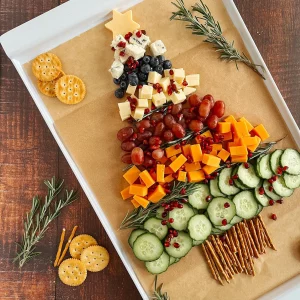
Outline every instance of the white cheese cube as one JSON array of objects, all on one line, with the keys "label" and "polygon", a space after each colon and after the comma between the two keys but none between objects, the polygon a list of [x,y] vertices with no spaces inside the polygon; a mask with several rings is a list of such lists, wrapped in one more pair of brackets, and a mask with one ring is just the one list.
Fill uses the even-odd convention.
[{"label": "white cheese cube", "polygon": [[166,103],[166,97],[164,93],[162,92],[160,93],[158,93],[154,95],[153,96],[152,100],[153,104],[157,107],[159,107]]},{"label": "white cheese cube", "polygon": [[172,101],[174,104],[178,104],[183,102],[186,98],[186,96],[183,91],[184,90],[180,90],[176,93],[177,92],[173,92],[172,97]]},{"label": "white cheese cube", "polygon": [[144,108],[136,108],[134,112],[133,117],[135,120],[142,120],[142,119],[144,115]]},{"label": "white cheese cube", "polygon": [[161,40],[156,40],[158,41],[153,42],[150,46],[151,51],[153,55],[154,56],[163,55],[167,50],[165,46]]},{"label": "white cheese cube", "polygon": [[174,84],[176,85],[177,90],[181,89],[184,87],[182,85],[175,81],[174,80]]},{"label": "white cheese cube", "polygon": [[125,49],[125,51],[128,56],[132,56],[135,60],[137,60],[143,57],[145,53],[146,50],[139,46],[131,44],[128,44]]},{"label": "white cheese cube", "polygon": [[172,101],[172,93],[170,96],[168,93],[164,93],[164,94],[166,98],[166,100],[167,102]]},{"label": "white cheese cube", "polygon": [[129,118],[131,115],[130,103],[127,101],[126,101],[122,103],[118,103],[120,116],[122,120],[123,121]]},{"label": "white cheese cube", "polygon": [[141,34],[141,36],[139,37],[137,36],[137,32],[141,32],[137,30],[135,31],[134,31],[132,36],[130,37],[129,41],[130,43],[141,47],[145,49],[151,42],[149,37],[147,35]]},{"label": "white cheese cube", "polygon": [[123,52],[126,54],[123,56],[119,54],[125,50],[121,48],[122,49],[119,49],[115,50],[114,55],[115,60],[119,60],[120,62],[124,64],[127,60],[128,60],[129,56],[126,52],[127,51]]},{"label": "white cheese cube", "polygon": [[113,41],[111,43],[111,47],[116,48],[114,49],[119,49],[122,48],[118,46],[119,42],[123,42],[127,44],[127,42],[125,38],[121,35],[117,35]]},{"label": "white cheese cube", "polygon": [[187,82],[189,87],[190,86],[199,86],[200,84],[200,74],[193,74],[191,75],[187,75],[185,79]]},{"label": "white cheese cube", "polygon": [[111,67],[108,71],[111,73],[112,77],[116,79],[120,78],[120,77],[123,73],[124,69],[124,65],[118,60],[115,60],[111,66]]},{"label": "white cheese cube", "polygon": [[191,94],[195,92],[196,92],[196,88],[192,87],[185,87],[184,86],[183,91],[186,96]]},{"label": "white cheese cube", "polygon": [[139,89],[139,98],[142,99],[152,99],[153,91],[153,87],[148,85],[143,85],[142,88]]},{"label": "white cheese cube", "polygon": [[126,91],[127,94],[134,95],[134,94],[136,90],[137,86],[132,86],[129,84]]},{"label": "white cheese cube", "polygon": [[157,72],[153,71],[150,71],[148,75],[148,83],[150,83],[154,84],[159,82],[162,77],[162,75]]},{"label": "white cheese cube", "polygon": [[148,99],[138,99],[137,102],[137,106],[140,108],[148,108]]},{"label": "white cheese cube", "polygon": [[185,71],[182,69],[173,69],[174,73],[173,78],[174,76],[174,80],[180,84],[182,83],[185,78]]},{"label": "white cheese cube", "polygon": [[164,77],[170,77],[171,80],[172,78],[171,79],[172,74],[171,76],[169,72],[170,72],[170,69],[165,69],[164,72]]},{"label": "white cheese cube", "polygon": [[164,92],[167,92],[168,88],[169,85],[171,84],[170,79],[169,77],[163,77],[165,78],[161,78],[159,82],[159,83],[161,86]]}]

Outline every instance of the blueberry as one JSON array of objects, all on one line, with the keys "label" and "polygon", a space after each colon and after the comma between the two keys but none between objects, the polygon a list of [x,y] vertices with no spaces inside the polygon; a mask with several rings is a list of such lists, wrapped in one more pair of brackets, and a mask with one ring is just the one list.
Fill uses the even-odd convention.
[{"label": "blueberry", "polygon": [[118,98],[123,98],[125,93],[125,92],[122,88],[118,88],[115,92],[115,96]]},{"label": "blueberry", "polygon": [[127,89],[128,84],[127,83],[126,81],[121,81],[120,86],[120,88],[124,90]]},{"label": "blueberry", "polygon": [[172,68],[172,64],[170,60],[165,60],[163,63],[163,68],[166,69],[171,69]]},{"label": "blueberry", "polygon": [[127,80],[127,74],[125,73],[123,73],[120,78],[120,81],[123,81]]},{"label": "blueberry", "polygon": [[159,59],[156,57],[152,57],[150,61],[150,65],[153,67],[155,67],[159,65]]},{"label": "blueberry", "polygon": [[157,56],[158,59],[160,64],[165,61],[165,57],[162,55]]},{"label": "blueberry", "polygon": [[150,72],[151,68],[149,64],[145,64],[141,66],[141,71],[142,73],[147,74]]},{"label": "blueberry", "polygon": [[144,56],[142,60],[143,60],[143,63],[148,64],[149,64],[150,60],[151,60],[151,56]]},{"label": "blueberry", "polygon": [[131,86],[137,86],[139,81],[138,78],[138,77],[136,73],[132,73],[128,75],[129,83]]},{"label": "blueberry", "polygon": [[144,81],[148,80],[147,79],[147,75],[143,73],[139,72],[138,75],[139,80]]},{"label": "blueberry", "polygon": [[118,79],[114,78],[113,81],[116,85],[119,85],[120,83],[120,78]]},{"label": "blueberry", "polygon": [[127,74],[128,72],[129,70],[130,72],[130,69],[128,65],[124,65],[124,70]]},{"label": "blueberry", "polygon": [[155,71],[160,74],[162,75],[163,73],[163,67],[160,65],[159,65],[155,67],[154,70]]}]

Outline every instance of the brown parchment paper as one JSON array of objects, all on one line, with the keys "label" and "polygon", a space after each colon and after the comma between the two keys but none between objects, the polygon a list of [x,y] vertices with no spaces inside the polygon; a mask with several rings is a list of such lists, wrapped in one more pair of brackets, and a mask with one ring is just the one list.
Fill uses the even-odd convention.
[{"label": "brown parchment paper", "polygon": [[[67,106],[54,99],[42,96],[44,102],[55,121],[55,126],[64,144],[83,174],[112,226],[138,277],[145,290],[151,295],[154,277],[146,271],[142,263],[135,259],[127,241],[130,231],[118,231],[119,225],[128,209],[132,209],[132,205],[121,200],[119,191],[127,185],[122,178],[121,149],[115,133],[124,125],[118,116],[117,100],[113,94],[115,88],[110,75],[107,71],[114,58],[109,46],[113,35],[101,24],[52,50],[62,59],[64,72],[82,77],[87,87],[87,97],[81,104],[73,106]],[[245,116],[254,124],[264,123],[274,140],[282,137],[289,132],[262,80],[250,70],[242,65],[238,72],[233,64],[220,62],[211,47],[201,42],[201,38],[192,35],[190,30],[185,29],[183,22],[169,21],[173,7],[168,0],[146,0],[133,8],[134,19],[145,29],[152,40],[162,39],[168,50],[165,56],[172,60],[173,66],[177,68],[183,67],[187,74],[201,73],[201,84],[198,90],[202,95],[209,93],[226,102],[226,114],[232,114],[238,117]],[[167,272],[159,276],[159,282],[164,282],[164,288],[173,300],[190,299],[255,299],[298,274],[300,269],[300,208],[299,204],[300,188],[291,197],[285,200],[283,205],[276,205],[263,211],[264,218],[278,251],[268,250],[266,254],[255,260],[256,277],[237,275],[230,285],[222,287],[213,280],[199,247],[194,247],[189,254],[178,263],[169,268]],[[232,23],[221,1],[215,0],[205,0],[216,19],[220,21],[224,34],[229,40],[234,39],[236,47],[245,52],[241,38]],[[281,147],[296,147],[292,139],[288,137],[277,146]],[[279,216],[276,223],[267,217],[273,212]],[[31,72],[31,66],[29,62],[25,67],[30,77],[35,80]],[[195,0],[185,0],[187,6],[194,4]]]}]

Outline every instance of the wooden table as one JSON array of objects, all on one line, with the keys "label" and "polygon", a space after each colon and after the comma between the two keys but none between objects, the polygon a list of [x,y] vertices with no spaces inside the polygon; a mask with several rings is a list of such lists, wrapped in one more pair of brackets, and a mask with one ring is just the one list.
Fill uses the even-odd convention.
[{"label": "wooden table", "polygon": [[[0,299],[99,299],[103,300],[140,299],[139,295],[103,228],[46,125],[14,67],[1,48],[1,82],[0,105]],[[264,58],[298,125],[300,124],[300,8],[298,0],[271,0],[251,1],[235,0],[236,4]],[[80,200],[65,210],[61,215],[50,227],[45,237],[38,247],[42,254],[26,265],[21,271],[11,262],[17,250],[15,242],[21,239],[24,213],[30,209],[32,195],[44,193],[43,180],[54,175],[66,180],[67,185],[79,189]],[[75,224],[79,225],[78,233],[87,233],[94,236],[111,254],[110,266],[102,272],[89,274],[86,282],[78,288],[73,288],[63,285],[57,277],[57,271],[52,266],[62,228],[66,226],[68,233]],[[1,34],[47,11],[65,1],[59,0],[0,0]]]}]

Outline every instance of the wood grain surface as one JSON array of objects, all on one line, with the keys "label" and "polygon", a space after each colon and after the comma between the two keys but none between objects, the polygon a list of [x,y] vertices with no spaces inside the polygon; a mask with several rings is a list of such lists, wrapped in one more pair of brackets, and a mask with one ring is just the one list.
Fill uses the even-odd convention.
[{"label": "wood grain surface", "polygon": [[[139,294],[112,245],[108,237],[46,125],[17,72],[1,47],[0,117],[0,299],[98,299],[105,300],[122,299],[129,300],[140,299]],[[300,121],[300,9],[299,0],[271,0],[251,1],[235,0],[236,4],[294,117],[299,127]],[[41,194],[45,191],[42,181],[54,175],[64,178],[68,186],[79,189],[80,200],[64,210],[57,220],[52,223],[45,237],[38,247],[43,254],[33,260],[21,270],[11,262],[16,252],[15,241],[21,240],[24,213],[30,209],[32,195]],[[67,237],[74,225],[79,225],[78,233],[87,233],[94,236],[111,253],[111,262],[103,272],[89,273],[86,282],[79,287],[73,288],[63,285],[57,277],[57,272],[52,266],[62,228],[67,227]],[[1,34],[57,6],[66,1],[52,0],[1,0],[0,5]]]}]

